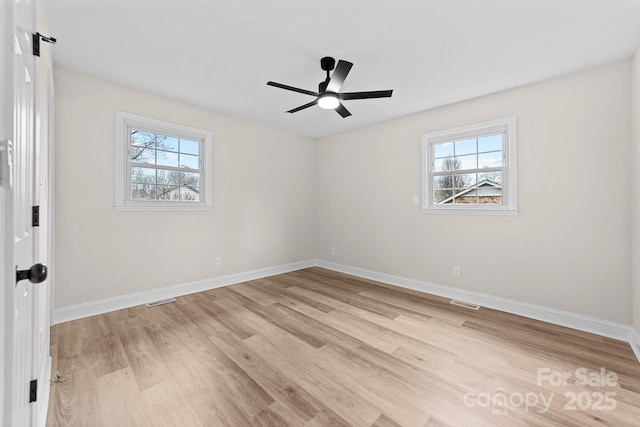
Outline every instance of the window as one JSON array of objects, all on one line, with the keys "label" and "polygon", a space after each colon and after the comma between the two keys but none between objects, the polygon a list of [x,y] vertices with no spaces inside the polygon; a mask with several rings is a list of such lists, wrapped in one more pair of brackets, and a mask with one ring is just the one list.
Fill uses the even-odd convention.
[{"label": "window", "polygon": [[517,215],[517,175],[516,146],[517,124],[516,117],[508,118],[425,134],[422,139],[423,161],[423,212],[435,213],[500,214]]},{"label": "window", "polygon": [[211,154],[212,138],[211,132],[117,111],[116,116],[116,183],[115,210],[209,210],[212,205],[210,177],[212,166]]}]

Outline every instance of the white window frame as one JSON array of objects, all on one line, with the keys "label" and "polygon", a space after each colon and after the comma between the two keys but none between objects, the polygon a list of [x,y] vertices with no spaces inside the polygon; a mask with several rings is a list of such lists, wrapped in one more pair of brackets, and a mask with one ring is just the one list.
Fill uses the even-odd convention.
[{"label": "white window frame", "polygon": [[[512,116],[504,118],[442,130],[422,134],[422,212],[426,213],[443,214],[500,215],[518,215],[517,158],[517,116]],[[475,205],[437,205],[433,203],[433,196],[432,187],[433,179],[432,175],[434,166],[433,145],[443,142],[484,135],[493,132],[504,132],[505,137],[503,141],[503,164],[502,205],[496,205],[481,204]]]},{"label": "white window frame", "polygon": [[[116,111],[115,162],[115,200],[114,209],[118,211],[204,211],[212,209],[212,169],[213,165],[212,154],[212,131],[200,129],[120,111]],[[170,200],[133,200],[127,195],[131,193],[130,173],[131,163],[129,159],[129,127],[164,135],[187,139],[203,141],[200,154],[202,174],[200,182],[200,192],[201,200],[197,202],[190,202]]]}]

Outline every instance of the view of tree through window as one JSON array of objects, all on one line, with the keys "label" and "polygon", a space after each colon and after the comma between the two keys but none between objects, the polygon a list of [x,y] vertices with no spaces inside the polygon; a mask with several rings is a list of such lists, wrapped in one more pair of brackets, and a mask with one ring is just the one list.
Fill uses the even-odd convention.
[{"label": "view of tree through window", "polygon": [[129,151],[131,194],[131,200],[154,200],[200,202],[200,188],[201,174],[200,159],[201,141],[195,141],[156,133],[133,128],[129,128]]}]

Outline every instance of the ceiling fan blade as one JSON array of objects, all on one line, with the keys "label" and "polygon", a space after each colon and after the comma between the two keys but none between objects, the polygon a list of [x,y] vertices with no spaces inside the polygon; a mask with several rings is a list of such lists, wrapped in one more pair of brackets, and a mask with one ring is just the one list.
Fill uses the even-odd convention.
[{"label": "ceiling fan blade", "polygon": [[286,112],[290,113],[294,113],[302,110],[308,108],[317,104],[317,100],[315,100],[309,103],[293,109]]},{"label": "ceiling fan blade", "polygon": [[277,87],[283,89],[292,91],[305,94],[312,96],[319,96],[319,93],[306,90],[274,82],[270,81],[266,85]]},{"label": "ceiling fan blade", "polygon": [[340,103],[336,109],[334,110],[344,118],[351,116],[351,113]]},{"label": "ceiling fan blade", "polygon": [[339,60],[337,65],[327,86],[326,91],[331,92],[338,93],[344,82],[353,64],[347,61]]},{"label": "ceiling fan blade", "polygon": [[393,90],[384,90],[382,91],[369,91],[361,92],[341,93],[340,96],[343,100],[366,99],[374,98],[378,98],[391,97]]}]

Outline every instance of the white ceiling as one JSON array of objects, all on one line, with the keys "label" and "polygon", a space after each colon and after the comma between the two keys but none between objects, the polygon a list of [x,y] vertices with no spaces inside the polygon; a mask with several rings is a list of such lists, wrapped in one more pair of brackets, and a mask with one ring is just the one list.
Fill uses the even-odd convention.
[{"label": "white ceiling", "polygon": [[[51,33],[59,42],[53,47],[55,63],[61,66],[315,138],[327,136],[455,102],[631,57],[640,43],[640,0],[267,0],[47,0]],[[325,55],[355,63],[342,89],[348,91],[394,89],[393,98],[345,101],[345,105],[354,115],[344,119],[334,112],[314,107],[291,115],[285,111],[314,100],[309,96],[267,86],[269,80],[314,91],[325,76],[318,61]]]}]

